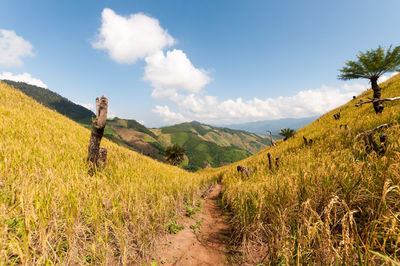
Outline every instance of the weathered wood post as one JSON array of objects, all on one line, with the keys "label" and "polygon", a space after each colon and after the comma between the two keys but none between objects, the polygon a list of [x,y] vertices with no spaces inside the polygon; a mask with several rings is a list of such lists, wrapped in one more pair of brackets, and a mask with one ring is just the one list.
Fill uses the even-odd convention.
[{"label": "weathered wood post", "polygon": [[272,171],[272,163],[271,154],[269,153],[267,153],[269,165],[269,170]]},{"label": "weathered wood post", "polygon": [[279,157],[275,158],[276,171],[277,170],[279,170]]},{"label": "weathered wood post", "polygon": [[303,139],[306,146],[308,145],[308,141],[306,137],[303,136]]},{"label": "weathered wood post", "polygon": [[100,100],[97,96],[96,101],[96,118],[94,122],[93,120],[91,135],[89,143],[87,161],[89,165],[89,169],[88,173],[92,176],[94,172],[94,169],[99,167],[101,168],[105,166],[107,154],[107,150],[104,148],[100,148],[100,143],[104,133],[104,129],[106,124],[108,104],[107,98],[103,95]]},{"label": "weathered wood post", "polygon": [[271,131],[267,130],[265,131],[270,134],[271,145],[269,146],[276,146],[276,144],[273,138],[272,133]]}]

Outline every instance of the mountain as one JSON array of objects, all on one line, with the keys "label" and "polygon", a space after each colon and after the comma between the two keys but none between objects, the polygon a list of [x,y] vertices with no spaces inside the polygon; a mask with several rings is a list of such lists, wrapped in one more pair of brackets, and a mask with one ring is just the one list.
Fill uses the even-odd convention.
[{"label": "mountain", "polygon": [[[400,100],[384,102],[385,107],[382,114],[376,114],[371,103],[356,108],[355,104],[372,96],[373,92],[369,89],[348,103],[329,112],[297,131],[294,137],[277,141],[277,146],[270,147],[249,158],[221,168],[202,170],[201,174],[220,179],[224,187],[222,198],[223,207],[231,212],[230,223],[234,226],[231,240],[236,243],[237,249],[246,250],[248,259],[253,259],[248,265],[255,265],[261,262],[270,265],[386,265],[399,264],[400,234]],[[382,98],[396,97],[400,95],[400,74],[379,85],[382,89]],[[249,168],[250,175],[238,172],[237,165]],[[340,120],[334,119],[333,115],[340,111]],[[277,166],[274,159],[279,157]],[[268,164],[271,157],[272,165]]]},{"label": "mountain", "polygon": [[130,120],[115,118],[107,122],[110,126],[128,145],[142,153],[157,159],[164,160],[164,153],[166,148],[171,145],[176,144],[185,147],[187,159],[180,165],[189,171],[195,171],[202,168],[208,163],[213,167],[217,167],[229,163],[240,160],[258,152],[268,146],[271,143],[269,137],[239,130],[215,127],[199,123],[194,121],[156,129],[148,129],[134,120]]},{"label": "mountain", "polygon": [[306,125],[310,124],[313,121],[319,117],[317,116],[311,116],[313,117],[299,118],[289,118],[273,120],[267,120],[261,121],[236,124],[222,125],[225,127],[233,129],[243,130],[254,133],[259,134],[267,134],[266,130],[271,131],[273,135],[278,135],[279,131],[284,128],[299,129]]},{"label": "mountain", "polygon": [[3,82],[0,83],[0,192],[1,226],[2,230],[0,251],[2,264],[11,265],[63,264],[84,265],[92,264],[111,265],[117,264],[132,265],[140,264],[144,254],[148,254],[156,241],[166,234],[166,225],[171,224],[185,214],[186,208],[193,206],[200,197],[202,185],[212,182],[205,177],[162,163],[122,147],[106,139],[102,139],[102,145],[108,149],[107,164],[104,170],[92,176],[88,175],[88,167],[86,161],[90,131],[64,116],[48,108]]},{"label": "mountain", "polygon": [[[266,136],[248,132],[241,130],[235,130],[227,128],[210,126],[196,122],[186,123],[155,129],[150,129],[139,123],[136,120],[116,118],[107,120],[107,124],[103,136],[123,146],[160,161],[164,162],[165,149],[169,146],[174,144],[178,144],[184,147],[186,151],[186,159],[180,166],[191,171],[195,171],[204,167],[209,164],[213,167],[217,167],[229,163],[240,160],[258,152],[266,147],[270,144],[270,139]],[[90,129],[92,119],[96,114],[82,106],[78,105],[50,90],[20,82],[4,80],[4,82],[23,92],[45,106],[62,114]]]}]

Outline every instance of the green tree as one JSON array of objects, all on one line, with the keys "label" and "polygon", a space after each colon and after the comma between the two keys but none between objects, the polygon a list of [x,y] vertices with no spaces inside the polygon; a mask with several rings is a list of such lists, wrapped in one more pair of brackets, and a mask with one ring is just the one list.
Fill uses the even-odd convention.
[{"label": "green tree", "polygon": [[285,129],[281,129],[279,133],[279,135],[286,137],[284,138],[284,142],[285,141],[289,138],[294,136],[295,132],[295,130],[293,129],[287,128],[283,128]]},{"label": "green tree", "polygon": [[400,45],[392,49],[392,45],[387,49],[380,47],[374,50],[372,49],[365,52],[360,52],[357,56],[357,61],[347,61],[345,66],[340,71],[339,79],[345,80],[365,78],[370,80],[374,98],[367,102],[372,102],[374,109],[377,114],[382,112],[384,108],[383,103],[384,100],[381,99],[381,89],[378,84],[378,80],[384,73],[398,71],[400,70]]},{"label": "green tree", "polygon": [[184,159],[185,153],[185,149],[182,147],[176,144],[173,145],[168,147],[167,148],[165,152],[166,156],[166,160],[171,164],[173,165],[177,165],[181,163]]}]

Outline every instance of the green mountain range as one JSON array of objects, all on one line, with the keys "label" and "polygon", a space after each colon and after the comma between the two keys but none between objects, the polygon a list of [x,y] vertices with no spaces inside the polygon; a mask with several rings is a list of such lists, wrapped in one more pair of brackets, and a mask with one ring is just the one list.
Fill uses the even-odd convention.
[{"label": "green mountain range", "polygon": [[[194,121],[156,129],[150,129],[139,123],[135,120],[116,118],[107,120],[107,125],[103,136],[121,145],[161,161],[165,161],[164,157],[166,148],[171,145],[176,144],[184,147],[186,156],[185,160],[180,166],[188,170],[193,171],[206,167],[216,167],[237,161],[248,157],[267,147],[270,143],[269,137],[248,132],[241,130],[237,130],[221,127],[216,127],[199,123]],[[4,80],[3,81],[16,88],[45,106],[58,112],[79,123],[85,127],[90,129],[92,119],[95,115],[93,112],[82,106],[74,103],[66,98],[50,90],[20,82]]]}]

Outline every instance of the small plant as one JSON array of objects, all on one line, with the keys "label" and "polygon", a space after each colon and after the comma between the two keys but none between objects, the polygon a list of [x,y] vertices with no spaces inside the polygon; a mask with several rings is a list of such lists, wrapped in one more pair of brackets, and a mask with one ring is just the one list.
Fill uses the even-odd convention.
[{"label": "small plant", "polygon": [[202,201],[197,201],[196,204],[196,206],[190,205],[192,204],[187,204],[186,207],[186,215],[187,217],[191,217],[197,212],[200,210],[201,202]]},{"label": "small plant", "polygon": [[191,217],[192,217],[192,216],[195,212],[194,208],[192,208],[194,207],[190,205],[186,205],[186,216]]},{"label": "small plant", "polygon": [[201,226],[202,228],[202,223],[204,220],[204,218],[202,218],[198,220],[197,219],[196,224],[191,225],[190,228],[192,229],[194,234],[196,234],[196,229],[198,233],[202,233]]},{"label": "small plant", "polygon": [[5,222],[5,223],[8,227],[8,231],[11,232],[15,233],[18,237],[21,237],[23,235],[25,228],[24,222],[24,218],[23,217],[19,217],[19,218],[6,219]]},{"label": "small plant", "polygon": [[202,204],[202,201],[201,200],[197,200],[196,203],[196,207],[201,208]]},{"label": "small plant", "polygon": [[166,226],[166,231],[171,234],[175,234],[177,233],[185,227],[181,225],[179,225],[174,221],[169,222]]}]

